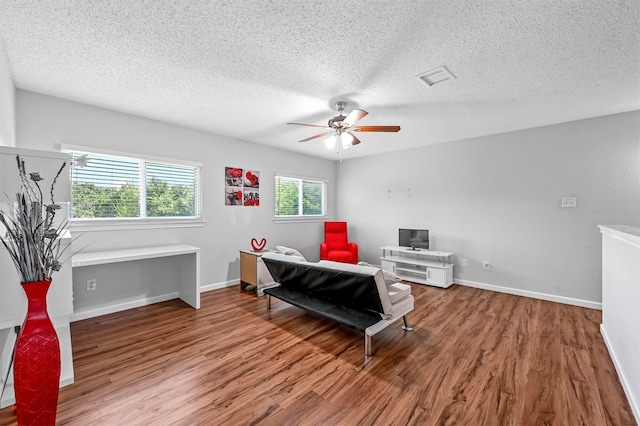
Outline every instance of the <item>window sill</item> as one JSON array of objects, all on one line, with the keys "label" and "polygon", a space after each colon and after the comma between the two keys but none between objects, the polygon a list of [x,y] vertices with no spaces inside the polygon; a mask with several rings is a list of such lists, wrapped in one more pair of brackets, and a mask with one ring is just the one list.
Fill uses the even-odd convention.
[{"label": "window sill", "polygon": [[206,222],[201,218],[186,218],[182,219],[178,218],[158,218],[156,219],[146,218],[144,219],[104,219],[82,220],[71,220],[69,228],[72,232],[106,231],[121,230],[165,229],[170,228],[189,228],[204,227]]},{"label": "window sill", "polygon": [[315,222],[323,222],[329,220],[328,216],[310,216],[306,217],[273,217],[273,223],[294,223]]}]

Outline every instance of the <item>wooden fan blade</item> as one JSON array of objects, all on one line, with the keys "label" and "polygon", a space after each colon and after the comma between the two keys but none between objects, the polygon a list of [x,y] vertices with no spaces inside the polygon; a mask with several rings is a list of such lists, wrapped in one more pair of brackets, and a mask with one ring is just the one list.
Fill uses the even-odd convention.
[{"label": "wooden fan blade", "polygon": [[328,126],[318,125],[309,124],[299,123],[285,123],[291,125],[296,125],[312,127],[319,128],[325,128]]},{"label": "wooden fan blade", "polygon": [[322,137],[328,135],[329,135],[333,132],[324,132],[307,138],[299,141],[300,142],[305,142]]},{"label": "wooden fan blade", "polygon": [[352,126],[358,121],[368,114],[369,113],[363,110],[354,109],[343,121],[344,124],[345,122],[348,126]]},{"label": "wooden fan blade", "polygon": [[360,126],[353,128],[349,129],[350,131],[369,132],[396,132],[400,131],[400,126]]},{"label": "wooden fan blade", "polygon": [[356,145],[361,143],[361,142],[354,134],[350,133],[349,133],[353,139],[352,144],[352,145]]}]

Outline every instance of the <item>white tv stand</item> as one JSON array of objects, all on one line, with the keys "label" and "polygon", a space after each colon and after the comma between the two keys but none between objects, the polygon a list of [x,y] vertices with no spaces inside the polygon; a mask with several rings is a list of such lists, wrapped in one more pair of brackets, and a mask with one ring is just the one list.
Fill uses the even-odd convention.
[{"label": "white tv stand", "polygon": [[453,284],[453,264],[448,259],[454,254],[450,252],[437,251],[422,249],[412,249],[408,247],[394,246],[385,246],[381,248],[382,252],[381,263],[382,269],[393,272],[403,279],[412,282],[446,288]]}]

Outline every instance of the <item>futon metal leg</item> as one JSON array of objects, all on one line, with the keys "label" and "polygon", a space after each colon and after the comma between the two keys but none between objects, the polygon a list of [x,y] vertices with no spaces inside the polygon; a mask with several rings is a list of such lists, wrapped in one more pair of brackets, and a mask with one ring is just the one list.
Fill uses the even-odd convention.
[{"label": "futon metal leg", "polygon": [[271,308],[271,298],[270,294],[267,294],[267,309],[270,310]]},{"label": "futon metal leg", "polygon": [[373,356],[372,355],[371,336],[365,333],[364,337],[365,337],[364,343],[365,347],[365,357]]},{"label": "futon metal leg", "polygon": [[406,331],[411,331],[413,330],[413,326],[411,326],[408,322],[407,315],[403,316],[404,325],[402,327],[403,330]]}]

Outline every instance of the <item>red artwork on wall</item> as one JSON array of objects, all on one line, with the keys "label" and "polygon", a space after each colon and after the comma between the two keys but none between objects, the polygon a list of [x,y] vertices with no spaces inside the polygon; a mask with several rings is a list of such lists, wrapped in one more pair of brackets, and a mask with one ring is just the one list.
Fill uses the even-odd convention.
[{"label": "red artwork on wall", "polygon": [[245,170],[241,168],[233,167],[225,167],[225,205],[236,206],[259,206],[259,183],[260,185],[259,171],[251,170]]}]

